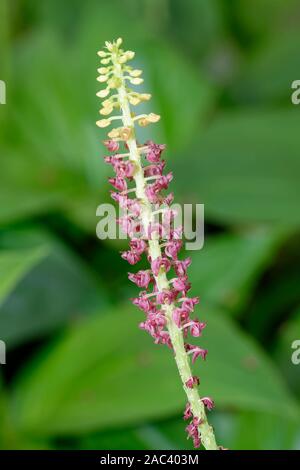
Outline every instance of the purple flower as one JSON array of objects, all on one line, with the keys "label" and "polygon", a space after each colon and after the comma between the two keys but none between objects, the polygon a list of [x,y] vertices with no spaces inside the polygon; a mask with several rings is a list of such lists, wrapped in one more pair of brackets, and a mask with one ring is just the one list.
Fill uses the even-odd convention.
[{"label": "purple flower", "polygon": [[139,297],[133,299],[132,302],[133,304],[137,306],[143,311],[146,313],[150,312],[153,308],[154,306],[147,296],[147,294],[145,293],[141,293]]},{"label": "purple flower", "polygon": [[192,321],[190,325],[190,332],[193,337],[197,337],[201,336],[203,330],[206,326],[206,323],[202,322],[200,322],[197,320],[193,321]]},{"label": "purple flower", "polygon": [[170,240],[166,245],[165,250],[165,254],[171,258],[176,259],[177,259],[178,253],[180,250],[182,246],[182,241],[180,240]]},{"label": "purple flower", "polygon": [[193,376],[189,378],[185,383],[186,387],[191,388],[191,389],[194,388],[194,387],[199,385],[200,381],[198,377],[197,376]]},{"label": "purple flower", "polygon": [[175,278],[173,281],[173,288],[176,290],[181,291],[185,294],[191,287],[191,285],[188,281],[188,280],[187,276],[181,276],[183,277]]},{"label": "purple flower", "polygon": [[154,222],[151,222],[148,227],[148,231],[147,235],[149,240],[153,239],[154,236],[157,237],[157,236],[161,238],[164,234],[164,229],[162,225],[158,223]]},{"label": "purple flower", "polygon": [[214,407],[214,401],[209,397],[203,397],[201,400],[208,410],[212,410]]},{"label": "purple flower", "polygon": [[147,245],[145,241],[140,239],[132,239],[130,242],[130,247],[132,251],[138,255],[140,255],[146,251],[147,247]]},{"label": "purple flower", "polygon": [[187,420],[193,417],[190,405],[191,404],[187,403],[186,406],[183,417],[184,420]]},{"label": "purple flower", "polygon": [[194,364],[198,357],[200,357],[204,360],[205,360],[208,352],[206,349],[201,348],[197,346],[195,346],[191,348],[190,352],[192,355],[192,364],[193,362]]},{"label": "purple flower", "polygon": [[166,162],[164,160],[156,164],[146,166],[144,169],[144,176],[147,177],[159,175],[162,175]]},{"label": "purple flower", "polygon": [[151,268],[155,276],[158,276],[160,270],[162,269],[166,272],[170,271],[171,265],[170,261],[166,258],[162,257],[158,257],[153,261],[151,263]]},{"label": "purple flower", "polygon": [[113,140],[107,140],[103,141],[104,144],[108,150],[108,151],[113,152],[115,152],[119,150],[119,143]]},{"label": "purple flower", "polygon": [[161,329],[166,325],[166,320],[165,316],[159,311],[157,310],[153,312],[150,312],[147,318],[147,321],[154,327]]},{"label": "purple flower", "polygon": [[175,301],[178,294],[176,291],[172,290],[163,290],[165,291],[158,292],[157,295],[157,303],[160,304],[170,304]]},{"label": "purple flower", "polygon": [[124,178],[120,177],[116,177],[114,178],[109,178],[109,183],[113,185],[117,190],[121,191],[123,191],[127,190],[127,184]]},{"label": "purple flower", "polygon": [[199,418],[194,417],[191,422],[186,428],[186,431],[188,435],[188,438],[192,438],[194,447],[197,448],[199,448],[201,444],[201,439],[199,433],[199,426],[201,423],[199,419]]},{"label": "purple flower", "polygon": [[134,217],[139,217],[141,211],[141,207],[139,202],[135,199],[128,199],[126,204],[126,208],[130,211],[130,215]]},{"label": "purple flower", "polygon": [[166,196],[163,200],[163,203],[167,205],[171,205],[174,199],[174,197],[173,193],[170,193],[170,194]]},{"label": "purple flower", "polygon": [[159,192],[159,188],[155,185],[157,184],[150,184],[152,185],[148,185],[145,191],[146,194],[148,198],[151,203],[155,204],[160,202]]},{"label": "purple flower", "polygon": [[194,297],[192,298],[185,298],[182,303],[182,308],[186,309],[190,312],[193,312],[194,310],[195,305],[199,303],[199,297]]},{"label": "purple flower", "polygon": [[124,162],[117,159],[116,160],[115,164],[113,161],[113,165],[115,170],[118,177],[125,178],[132,178],[133,175],[135,170],[135,167],[133,163],[129,161]]},{"label": "purple flower", "polygon": [[182,308],[175,308],[173,311],[173,319],[178,327],[180,328],[181,327],[181,323],[187,321],[189,318],[189,312],[181,307]]},{"label": "purple flower", "polygon": [[176,324],[179,329],[181,325],[181,309],[177,308],[176,307],[173,311],[172,315],[173,319]]},{"label": "purple flower", "polygon": [[129,264],[133,265],[140,261],[140,255],[135,252],[131,251],[126,251],[121,254],[121,257],[129,263]]},{"label": "purple flower", "polygon": [[120,226],[122,228],[123,232],[127,234],[131,237],[135,236],[140,230],[140,227],[139,223],[138,223],[130,217],[128,216],[123,216],[116,220],[116,221]]},{"label": "purple flower", "polygon": [[170,348],[172,348],[172,344],[171,342],[169,333],[166,331],[162,331],[157,334],[157,338],[155,339],[155,343],[158,344],[164,344],[168,346]]},{"label": "purple flower", "polygon": [[128,278],[138,286],[138,287],[143,288],[148,288],[148,286],[151,280],[151,276],[149,270],[143,271],[142,269],[135,274],[131,273],[128,273]]},{"label": "purple flower", "polygon": [[111,195],[112,199],[119,203],[120,207],[124,209],[127,208],[128,200],[128,199],[127,195],[123,195],[120,193],[116,193],[118,192],[111,191]]},{"label": "purple flower", "polygon": [[168,186],[171,181],[172,181],[173,177],[172,171],[171,173],[170,171],[167,175],[163,175],[156,181],[155,186],[158,192],[164,189],[168,189]]},{"label": "purple flower", "polygon": [[162,152],[165,148],[166,146],[164,145],[156,144],[152,141],[150,140],[146,142],[147,150],[146,157],[149,162],[158,162],[160,158]]},{"label": "purple flower", "polygon": [[185,276],[187,271],[187,269],[191,264],[191,258],[189,257],[184,260],[178,261],[176,260],[174,264],[174,268],[177,275],[178,276]]}]

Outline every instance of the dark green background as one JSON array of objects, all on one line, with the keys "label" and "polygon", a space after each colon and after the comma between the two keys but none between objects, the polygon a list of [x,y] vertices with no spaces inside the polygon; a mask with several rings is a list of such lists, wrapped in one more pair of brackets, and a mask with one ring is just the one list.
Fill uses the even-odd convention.
[{"label": "dark green background", "polygon": [[0,105],[0,339],[7,341],[7,364],[0,369],[0,447],[5,449],[42,448],[117,449],[190,449],[180,415],[184,406],[184,397],[170,351],[153,345],[150,338],[136,328],[143,315],[127,301],[138,291],[126,281],[128,266],[118,255],[123,246],[119,241],[98,241],[95,235],[97,205],[109,201],[108,168],[102,161],[104,133],[93,124],[98,118],[96,70],[99,63],[96,53],[106,41],[122,36],[126,47],[136,51],[136,66],[145,70],[143,89],[154,94],[148,109],[163,116],[159,124],[143,131],[141,138],[167,143],[166,159],[175,176],[172,185],[178,203],[205,203],[206,235],[204,250],[192,253],[191,277],[194,295],[202,296],[198,315],[209,324],[200,343],[210,348],[206,364],[197,363],[194,371],[201,376],[201,393],[214,396],[217,408],[208,416],[215,427],[219,443],[233,449],[300,449],[300,367],[291,363],[292,341],[300,338],[299,254],[300,108],[291,104],[291,83],[300,77],[300,8],[297,0],[85,0],[13,0],[0,0],[0,79],[7,83],[7,105]]}]

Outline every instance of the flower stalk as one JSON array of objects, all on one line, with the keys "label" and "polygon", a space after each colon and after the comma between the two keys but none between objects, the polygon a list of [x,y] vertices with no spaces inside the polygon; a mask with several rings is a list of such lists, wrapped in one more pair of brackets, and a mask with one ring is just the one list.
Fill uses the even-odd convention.
[{"label": "flower stalk", "polygon": [[[128,277],[140,287],[147,289],[151,285],[154,289],[149,293],[143,292],[132,302],[147,314],[147,319],[139,326],[150,333],[156,343],[165,344],[173,350],[177,366],[188,402],[183,418],[192,420],[186,429],[189,437],[193,439],[195,447],[199,447],[201,442],[206,450],[218,450],[213,430],[208,422],[205,408],[209,409],[213,408],[213,401],[208,397],[201,399],[198,390],[199,379],[192,375],[190,359],[194,362],[199,356],[205,359],[207,351],[186,343],[185,338],[189,332],[194,336],[200,336],[206,324],[189,318],[199,298],[187,298],[187,292],[190,287],[187,278],[186,271],[191,259],[180,261],[177,256],[181,246],[178,230],[171,230],[167,243],[161,243],[164,225],[156,223],[155,217],[159,212],[171,221],[173,216],[169,206],[173,199],[172,194],[162,197],[162,191],[168,187],[173,174],[163,175],[164,162],[159,159],[165,146],[155,144],[151,141],[141,146],[137,142],[135,130],[136,123],[143,127],[158,121],[161,117],[153,113],[134,116],[130,107],[150,99],[151,95],[136,92],[129,88],[128,84],[138,85],[142,82],[141,71],[133,69],[126,63],[134,57],[133,51],[124,52],[121,48],[122,40],[118,39],[115,43],[106,43],[106,51],[98,51],[102,65],[98,79],[108,87],[96,94],[102,98],[106,97],[113,91],[111,98],[103,101],[103,107],[99,112],[106,117],[97,122],[98,127],[106,127],[117,119],[121,121],[121,126],[110,131],[108,135],[111,140],[105,141],[105,146],[114,154],[105,158],[114,168],[117,176],[110,181],[119,192],[112,193],[112,197],[120,203],[121,207],[128,209],[130,215],[118,221],[131,238],[130,250],[121,255],[131,264],[136,264],[141,258],[142,252],[147,254],[151,269],[132,274]],[[177,277],[169,281],[167,274],[173,268]],[[121,142],[125,144],[125,153],[117,154]],[[108,117],[116,109],[120,115]],[[143,157],[149,162],[148,166],[143,166]],[[128,189],[127,181],[135,187]],[[127,197],[133,193],[135,198]]]}]

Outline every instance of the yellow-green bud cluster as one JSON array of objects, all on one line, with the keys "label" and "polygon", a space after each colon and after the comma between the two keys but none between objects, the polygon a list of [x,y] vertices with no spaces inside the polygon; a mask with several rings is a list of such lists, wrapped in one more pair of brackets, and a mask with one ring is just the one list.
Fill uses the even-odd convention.
[{"label": "yellow-green bud cluster", "polygon": [[[135,106],[143,102],[150,100],[151,95],[147,93],[141,93],[132,89],[130,85],[139,85],[143,83],[142,74],[142,70],[136,69],[127,64],[134,58],[134,52],[129,50],[125,51],[121,48],[122,43],[122,39],[120,38],[115,41],[105,43],[105,50],[101,50],[97,53],[101,59],[101,67],[98,68],[99,75],[97,79],[100,83],[105,84],[105,88],[99,91],[97,95],[100,99],[107,98],[102,101],[102,106],[99,113],[106,118],[98,120],[96,124],[100,127],[104,128],[109,126],[113,120],[121,119],[121,116],[111,116],[114,110],[120,110],[119,91],[122,88],[126,94],[128,100],[131,105]],[[148,124],[157,122],[160,118],[158,114],[151,113],[134,116],[133,114],[133,119],[142,127],[147,126]],[[130,129],[122,127],[111,129],[108,136],[117,140],[128,140],[131,135]]]}]

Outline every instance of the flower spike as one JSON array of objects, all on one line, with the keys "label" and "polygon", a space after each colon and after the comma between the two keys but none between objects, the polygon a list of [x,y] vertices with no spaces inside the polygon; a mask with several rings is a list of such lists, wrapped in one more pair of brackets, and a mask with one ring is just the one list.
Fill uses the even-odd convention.
[{"label": "flower spike", "polygon": [[[143,255],[148,257],[149,268],[128,274],[129,279],[143,290],[131,301],[145,314],[145,318],[140,324],[140,328],[148,332],[153,338],[155,343],[165,345],[173,350],[178,370],[188,402],[184,414],[184,419],[191,421],[185,429],[197,449],[201,444],[208,450],[218,450],[213,429],[207,422],[206,409],[211,410],[214,405],[213,400],[208,397],[200,398],[198,390],[199,378],[192,374],[191,366],[198,358],[205,359],[208,350],[185,342],[187,336],[200,337],[206,325],[191,316],[200,298],[186,296],[190,288],[187,271],[192,259],[180,260],[179,255],[182,245],[181,239],[182,229],[172,227],[175,213],[169,207],[173,201],[173,193],[165,194],[173,177],[171,173],[164,174],[165,161],[160,159],[166,145],[157,144],[150,140],[141,146],[137,142],[135,132],[135,124],[144,127],[159,121],[160,116],[154,113],[135,115],[130,108],[150,99],[151,95],[147,93],[140,93],[131,87],[140,85],[143,81],[141,70],[132,67],[128,64],[134,57],[134,52],[121,49],[123,39],[119,38],[115,42],[105,42],[105,49],[98,52],[101,64],[98,70],[99,75],[97,79],[105,87],[96,94],[100,99],[104,99],[100,112],[102,117],[96,124],[102,128],[110,126],[115,120],[121,121],[120,125],[111,129],[104,143],[106,149],[113,154],[105,157],[105,161],[112,165],[116,175],[108,180],[114,188],[111,194],[112,198],[120,204],[121,208],[127,209],[127,214],[117,221],[130,238],[129,250],[122,253],[121,257],[131,265],[138,263]],[[159,223],[154,217],[159,214],[163,217]],[[167,243],[161,239],[167,237]],[[118,116],[113,114],[116,109]]]}]

